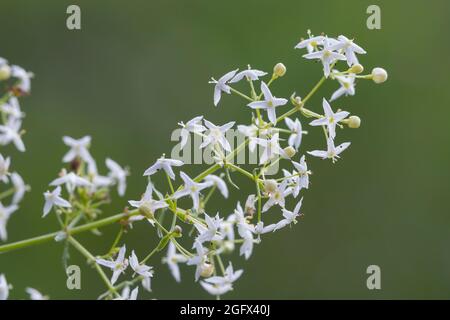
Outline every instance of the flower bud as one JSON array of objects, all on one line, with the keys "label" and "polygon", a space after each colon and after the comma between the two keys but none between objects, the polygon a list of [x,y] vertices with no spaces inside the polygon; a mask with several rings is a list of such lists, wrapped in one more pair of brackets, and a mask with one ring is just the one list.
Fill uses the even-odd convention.
[{"label": "flower bud", "polygon": [[302,100],[300,96],[296,96],[294,99],[296,105],[300,105],[302,104]]},{"label": "flower bud", "polygon": [[175,237],[181,237],[182,235],[182,228],[178,225],[176,225],[173,230],[173,233]]},{"label": "flower bud", "polygon": [[150,208],[147,205],[143,204],[145,205],[141,205],[138,209],[140,214],[147,218],[148,219],[154,219],[154,215]]},{"label": "flower bud", "polygon": [[271,193],[277,190],[278,186],[277,182],[275,180],[271,179],[269,180],[265,180],[264,183],[264,188],[266,192]]},{"label": "flower bud", "polygon": [[350,116],[348,119],[348,123],[347,123],[349,128],[359,128],[361,123],[361,119],[357,116]]},{"label": "flower bud", "polygon": [[292,158],[296,153],[296,150],[291,146],[289,146],[284,149],[284,151],[285,153],[288,158]]},{"label": "flower bud", "polygon": [[0,66],[0,81],[7,80],[11,75],[11,69],[9,65],[5,64],[4,64]]},{"label": "flower bud", "polygon": [[361,73],[364,71],[364,67],[360,64],[356,64],[352,66],[349,70],[350,73],[360,74]]},{"label": "flower bud", "polygon": [[371,75],[372,75],[372,79],[375,83],[379,84],[384,82],[387,80],[388,76],[388,75],[385,69],[376,67],[378,68],[376,68],[373,69]]},{"label": "flower bud", "polygon": [[205,262],[204,264],[203,262],[201,273],[200,275],[203,277],[207,278],[213,275],[214,269],[213,265],[207,262]]},{"label": "flower bud", "polygon": [[234,242],[230,241],[226,241],[224,242],[223,243],[223,252],[226,253],[231,253],[233,252],[235,247]]},{"label": "flower bud", "polygon": [[274,67],[273,72],[275,76],[280,77],[284,76],[287,70],[284,64],[282,63],[277,63]]}]

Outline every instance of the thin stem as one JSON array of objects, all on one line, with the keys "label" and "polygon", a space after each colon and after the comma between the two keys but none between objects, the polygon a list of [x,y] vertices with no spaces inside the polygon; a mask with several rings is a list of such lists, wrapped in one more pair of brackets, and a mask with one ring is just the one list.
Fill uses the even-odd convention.
[{"label": "thin stem", "polygon": [[[126,218],[140,214],[138,210],[134,210],[127,213],[123,213],[119,214],[86,224],[80,226],[65,230],[66,234],[73,235],[94,229],[100,228],[111,224]],[[47,242],[52,240],[62,231],[58,231],[43,235],[0,246],[0,253],[2,253],[35,245]]]},{"label": "thin stem", "polygon": [[252,102],[255,100],[250,97],[235,89],[230,87],[231,92],[232,92],[251,102]]},{"label": "thin stem", "polygon": [[15,188],[13,187],[1,193],[0,194],[0,200],[4,200],[3,199],[8,197],[9,196],[13,195],[15,191]]},{"label": "thin stem", "polygon": [[72,237],[70,236],[68,239],[69,243],[73,245],[81,254],[87,258],[88,262],[89,263],[93,263],[97,271],[107,287],[109,291],[114,293],[118,295],[116,290],[104,272],[101,268],[96,262],[95,258],[88,250]]}]

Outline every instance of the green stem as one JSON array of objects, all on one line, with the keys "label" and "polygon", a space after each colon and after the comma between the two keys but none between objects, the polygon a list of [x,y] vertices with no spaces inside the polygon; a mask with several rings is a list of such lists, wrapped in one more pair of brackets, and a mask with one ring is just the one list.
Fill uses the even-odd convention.
[{"label": "green stem", "polygon": [[0,200],[4,200],[3,199],[8,197],[9,196],[13,195],[15,191],[15,188],[13,187],[1,193],[0,194]]},{"label": "green stem", "polygon": [[[126,218],[139,214],[139,210],[134,210],[127,213],[123,213],[119,214],[86,224],[66,230],[65,232],[70,235],[73,235],[87,231],[106,226]],[[52,240],[62,231],[58,231],[43,235],[0,246],[0,253],[2,253],[35,245],[47,242]]]},{"label": "green stem", "polygon": [[231,92],[232,92],[238,95],[251,102],[252,102],[255,100],[253,99],[239,91],[235,89],[230,87]]}]

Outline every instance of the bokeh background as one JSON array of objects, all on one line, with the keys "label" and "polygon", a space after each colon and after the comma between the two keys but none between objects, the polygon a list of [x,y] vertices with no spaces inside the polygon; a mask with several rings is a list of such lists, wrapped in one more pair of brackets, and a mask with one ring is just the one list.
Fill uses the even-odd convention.
[{"label": "bokeh background", "polygon": [[[249,261],[234,259],[234,266],[244,268],[245,274],[225,298],[277,299],[348,298],[374,299],[449,298],[450,290],[449,142],[449,44],[446,34],[450,28],[449,1],[257,1],[48,1],[2,0],[0,26],[1,56],[34,72],[32,95],[22,100],[22,108],[28,114],[25,120],[27,153],[21,154],[11,147],[3,148],[2,153],[12,155],[13,166],[32,187],[21,208],[9,221],[9,242],[58,229],[52,217],[40,219],[44,192],[61,167],[61,159],[66,150],[61,140],[62,135],[78,137],[89,134],[93,137],[92,153],[100,164],[108,156],[131,168],[126,198],[117,198],[106,210],[106,215],[120,212],[128,199],[138,198],[146,186],[142,171],[164,152],[169,153],[173,145],[169,138],[177,122],[202,114],[214,122],[248,122],[248,111],[239,97],[225,96],[219,108],[214,108],[212,102],[213,87],[207,83],[211,76],[217,77],[236,67],[244,68],[248,63],[257,68],[269,71],[279,61],[286,64],[289,72],[272,87],[277,96],[288,96],[294,91],[304,96],[320,76],[320,65],[303,59],[294,46],[309,28],[316,34],[324,32],[331,36],[342,34],[355,38],[369,53],[360,59],[367,70],[380,65],[389,71],[389,80],[381,86],[364,80],[357,83],[357,96],[338,100],[334,105],[361,116],[361,129],[341,131],[339,141],[352,141],[352,145],[337,164],[312,158],[309,164],[314,173],[304,203],[305,218],[293,228],[267,236]],[[96,273],[87,266],[77,252],[71,251],[70,263],[82,265],[82,291],[68,291],[61,258],[63,246],[57,243],[48,244],[0,255],[0,270],[14,286],[11,298],[26,298],[24,287],[32,286],[57,299],[94,299],[104,288]],[[160,265],[160,255],[152,262],[156,271],[153,283],[154,293],[141,295],[145,298],[211,298],[193,280],[192,267],[182,268],[182,284],[176,284],[165,265]],[[156,238],[147,225],[136,226],[124,239],[141,257],[154,247]],[[77,238],[95,253],[106,252],[118,227],[112,226],[102,230],[105,237],[83,234]],[[212,205],[223,214],[231,212],[237,200],[243,201],[251,185],[238,192],[233,190],[230,202],[215,196]],[[82,11],[82,31],[66,30],[66,9],[69,4],[79,4]],[[366,287],[366,267],[372,264],[380,265],[382,272],[382,290],[369,291]],[[381,5],[382,30],[368,30],[366,8],[371,4]],[[320,129],[311,128],[304,140],[304,151],[324,146]],[[314,110],[321,110],[321,98],[330,96],[337,84],[329,82],[308,104]],[[201,168],[193,167],[188,172],[199,172]]]}]

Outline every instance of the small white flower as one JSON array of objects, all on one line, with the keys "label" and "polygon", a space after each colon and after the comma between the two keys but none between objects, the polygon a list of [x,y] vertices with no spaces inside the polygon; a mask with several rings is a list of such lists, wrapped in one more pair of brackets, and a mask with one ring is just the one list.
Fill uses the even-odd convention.
[{"label": "small white flower", "polygon": [[278,133],[276,133],[268,140],[266,139],[256,138],[256,143],[264,147],[265,149],[260,157],[260,164],[263,164],[271,160],[277,156],[278,155],[284,156],[285,155],[284,151],[280,146],[278,140],[279,142],[279,137]]},{"label": "small white flower", "polygon": [[158,159],[155,163],[146,170],[143,175],[146,176],[150,176],[154,174],[161,169],[165,171],[169,177],[173,180],[175,179],[175,173],[174,173],[172,168],[173,166],[178,167],[179,167],[185,164],[182,161],[174,159],[165,158],[164,154],[162,157]]},{"label": "small white flower", "polygon": [[125,286],[122,291],[120,295],[121,296],[114,299],[115,300],[137,300],[138,290],[139,288],[137,287],[131,291],[131,295],[130,292],[130,288],[129,286]]},{"label": "small white flower", "polygon": [[13,172],[11,175],[11,181],[13,185],[14,189],[14,195],[12,201],[13,204],[17,204],[23,199],[24,195],[27,190],[27,186],[24,182],[22,178],[17,172]]},{"label": "small white flower", "polygon": [[29,287],[27,287],[25,291],[29,294],[31,300],[48,300],[48,297],[44,295],[37,290],[33,288]]},{"label": "small white flower", "polygon": [[242,133],[245,136],[249,138],[249,148],[250,152],[254,152],[257,145],[256,138],[258,137],[258,133],[259,129],[255,124],[252,124],[248,126],[244,125],[238,125],[238,131]]},{"label": "small white flower", "polygon": [[199,134],[205,131],[206,131],[206,129],[201,123],[203,116],[197,116],[185,124],[182,122],[177,123],[182,127],[180,135],[181,140],[180,143],[180,147],[181,149],[186,145],[188,137],[189,137],[189,133],[194,133]]},{"label": "small white flower", "polygon": [[288,140],[288,144],[298,150],[301,144],[303,132],[304,133],[306,132],[302,131],[302,126],[300,121],[296,117],[295,121],[287,117],[286,119],[285,117],[285,122],[287,126],[291,131],[292,132]]},{"label": "small white flower", "polygon": [[128,266],[128,261],[125,257],[126,250],[126,246],[124,244],[120,249],[116,259],[114,261],[102,259],[96,259],[97,264],[102,265],[112,270],[113,274],[111,280],[111,284],[114,284],[117,280],[120,274],[124,272]]},{"label": "small white flower", "polygon": [[204,139],[204,140],[200,146],[200,148],[204,148],[211,144],[214,146],[217,144],[221,146],[225,150],[231,152],[231,147],[228,141],[225,136],[226,132],[234,126],[235,122],[230,122],[225,124],[221,126],[217,126],[209,121],[204,120],[205,124],[208,129],[208,133]]},{"label": "small white flower", "polygon": [[16,78],[17,78],[21,81],[20,82],[17,87],[23,92],[21,93],[29,93],[31,89],[31,78],[34,76],[33,73],[27,71],[21,67],[16,65],[12,65],[11,68],[11,75]]},{"label": "small white flower", "polygon": [[272,224],[265,226],[263,221],[261,221],[257,223],[254,229],[254,232],[257,236],[258,234],[258,239],[260,239],[260,235],[263,234],[271,232],[276,228],[276,224]]},{"label": "small white flower", "polygon": [[303,197],[298,203],[292,212],[288,210],[284,209],[282,209],[284,219],[283,219],[277,223],[275,229],[274,227],[274,231],[278,230],[292,223],[297,223],[296,218],[300,215],[300,211],[303,199]]},{"label": "small white flower", "polygon": [[10,286],[7,282],[6,278],[5,278],[4,274],[0,274],[0,300],[7,300],[9,295]]},{"label": "small white flower", "polygon": [[81,187],[88,187],[93,185],[87,180],[77,175],[73,172],[67,173],[64,170],[61,177],[57,178],[50,183],[51,186],[59,186],[65,184],[68,192],[72,194],[75,188],[80,186]]},{"label": "small white flower", "polygon": [[132,250],[132,254],[129,258],[130,265],[133,270],[138,274],[144,277],[153,277],[153,272],[152,270],[153,268],[144,264],[140,264],[138,259],[134,251],[135,250]]},{"label": "small white flower", "polygon": [[224,276],[215,276],[205,279],[205,283],[206,282],[213,284],[224,284],[226,283],[231,284],[233,283],[240,278],[244,270],[240,270],[234,271],[233,268],[231,261],[226,269]]},{"label": "small white flower", "polygon": [[310,155],[324,159],[332,159],[333,162],[337,161],[337,158],[340,158],[339,155],[341,153],[350,146],[351,142],[346,142],[339,145],[339,146],[335,147],[333,139],[329,138],[327,140],[327,150],[325,151],[320,150],[308,151]]},{"label": "small white flower", "polygon": [[48,191],[44,193],[45,202],[43,210],[43,217],[47,216],[50,211],[53,207],[54,206],[65,207],[70,208],[71,204],[66,200],[61,197],[60,196],[61,192],[61,188],[62,187],[58,186],[51,192]]},{"label": "small white flower", "polygon": [[79,139],[75,139],[67,136],[63,136],[63,141],[66,145],[70,147],[70,150],[64,155],[63,160],[65,163],[73,161],[74,159],[78,157],[83,160],[90,163],[93,159],[88,150],[91,143],[91,136],[85,136]]},{"label": "small white flower", "polygon": [[227,186],[227,185],[223,179],[215,175],[209,175],[204,178],[204,182],[208,183],[211,186],[216,186],[219,190],[223,196],[224,198],[228,198],[229,192]]},{"label": "small white flower", "polygon": [[20,107],[19,100],[15,97],[14,96],[9,99],[8,103],[6,103],[1,106],[0,105],[0,110],[4,113],[15,119],[20,119],[24,117],[24,113],[22,112]]},{"label": "small white flower", "polygon": [[20,131],[22,122],[21,119],[10,117],[5,125],[0,125],[0,144],[6,145],[12,142],[19,151],[24,152],[25,150],[25,146],[22,140]]},{"label": "small white flower", "polygon": [[110,171],[109,176],[112,180],[116,182],[118,187],[118,192],[119,196],[123,196],[125,194],[126,188],[126,178],[128,174],[127,170],[122,168],[118,163],[111,159],[107,158],[105,162],[106,165]]},{"label": "small white flower", "polygon": [[4,158],[3,155],[0,154],[0,181],[7,183],[8,181],[9,170],[10,164],[11,162],[10,157]]},{"label": "small white flower", "polygon": [[261,82],[261,90],[264,96],[264,100],[260,101],[255,101],[248,104],[249,107],[255,109],[263,109],[267,110],[268,117],[270,121],[275,125],[277,120],[275,108],[286,104],[288,99],[281,98],[277,98],[273,96],[268,87],[264,82]]},{"label": "small white flower", "polygon": [[199,279],[204,267],[207,260],[206,253],[207,255],[207,251],[200,242],[196,241],[194,243],[194,247],[196,250],[196,255],[188,260],[186,265],[195,265],[196,267],[195,278],[196,282]]},{"label": "small white flower", "polygon": [[287,182],[285,179],[284,181],[280,183],[274,191],[269,193],[269,198],[262,208],[262,212],[266,212],[270,208],[275,205],[279,205],[280,207],[284,208],[285,204],[285,197],[290,193],[290,189],[287,189]]},{"label": "small white flower", "polygon": [[328,128],[329,135],[331,139],[334,139],[336,135],[336,127],[337,123],[345,118],[349,115],[349,112],[343,111],[338,112],[334,113],[331,108],[328,102],[323,98],[323,105],[324,115],[322,118],[314,120],[309,124],[312,126],[322,126],[326,125]]},{"label": "small white flower", "polygon": [[322,46],[324,42],[325,38],[324,36],[314,36],[312,38],[310,34],[310,38],[306,39],[303,40],[294,47],[296,49],[301,49],[306,48],[309,54],[310,53],[311,53],[319,47],[317,46]]},{"label": "small white flower", "polygon": [[0,201],[0,240],[5,241],[7,240],[7,232],[6,227],[9,219],[12,213],[13,213],[18,209],[18,205],[11,205],[7,207],[4,207],[2,203]]},{"label": "small white flower", "polygon": [[230,88],[227,83],[233,78],[238,70],[238,69],[232,71],[227,73],[218,80],[216,80],[212,77],[212,81],[208,82],[211,83],[215,84],[214,93],[214,105],[217,106],[221,98],[221,93],[224,92],[228,94],[232,93],[231,92],[231,88]]},{"label": "small white flower", "polygon": [[223,219],[220,218],[218,214],[213,218],[205,213],[205,217],[206,227],[199,223],[194,223],[196,228],[199,233],[198,237],[196,239],[197,242],[202,243],[204,242],[219,241],[223,239],[223,236],[219,232]]},{"label": "small white flower", "polygon": [[224,294],[232,290],[233,289],[231,284],[227,283],[214,284],[208,283],[204,281],[201,281],[200,283],[203,288],[204,289],[210,294],[215,296],[219,296]]},{"label": "small white flower", "polygon": [[[152,198],[153,190],[153,184],[149,183],[143,196],[141,200],[137,201],[132,200],[128,201],[130,205],[136,208],[141,208],[155,214],[156,210],[168,207],[168,204],[164,201],[159,200],[155,200]],[[132,221],[142,220],[144,217],[141,215],[137,216],[134,216],[129,219]],[[155,222],[153,219],[146,218],[153,226]]]},{"label": "small white flower", "polygon": [[355,76],[354,74],[351,74],[347,75],[338,75],[334,76],[338,81],[340,83],[341,87],[335,91],[332,95],[329,101],[333,101],[344,95],[349,96],[347,95],[353,96],[355,93],[355,86],[354,82],[355,80]]},{"label": "small white flower", "polygon": [[267,72],[262,71],[254,69],[246,69],[248,70],[244,70],[236,74],[229,82],[230,83],[235,83],[240,81],[245,77],[250,80],[254,81],[259,80],[259,76],[260,77],[267,75]]},{"label": "small white flower", "polygon": [[355,53],[360,54],[366,54],[366,51],[358,45],[353,42],[353,41],[342,35],[338,36],[338,42],[330,47],[330,50],[340,50],[342,49],[345,54],[347,61],[348,65],[351,66],[359,63]]},{"label": "small white flower", "polygon": [[294,177],[291,178],[292,182],[294,182],[295,186],[293,188],[293,196],[296,198],[301,190],[303,188],[308,189],[309,185],[309,175],[312,173],[307,169],[307,164],[305,160],[304,154],[301,158],[299,163],[294,161],[292,161],[292,163],[297,171],[294,171]]},{"label": "small white flower", "polygon": [[346,60],[345,56],[339,53],[333,51],[332,43],[337,40],[326,38],[323,41],[323,46],[322,50],[313,52],[303,55],[304,58],[309,59],[320,59],[322,63],[325,77],[328,77],[330,73],[330,67],[335,61],[340,60]]},{"label": "small white flower", "polygon": [[168,249],[167,254],[165,258],[163,258],[163,263],[165,263],[168,265],[172,275],[177,282],[181,282],[180,270],[178,264],[179,263],[183,263],[187,262],[188,259],[183,255],[176,252],[176,247],[174,243],[170,242],[168,246]]},{"label": "small white flower", "polygon": [[210,186],[209,184],[204,182],[202,183],[198,183],[191,179],[188,175],[183,172],[180,172],[180,176],[184,182],[184,188],[174,193],[173,196],[174,199],[178,199],[185,196],[189,195],[192,199],[193,203],[193,207],[197,210],[199,210],[200,200],[200,191]]}]

